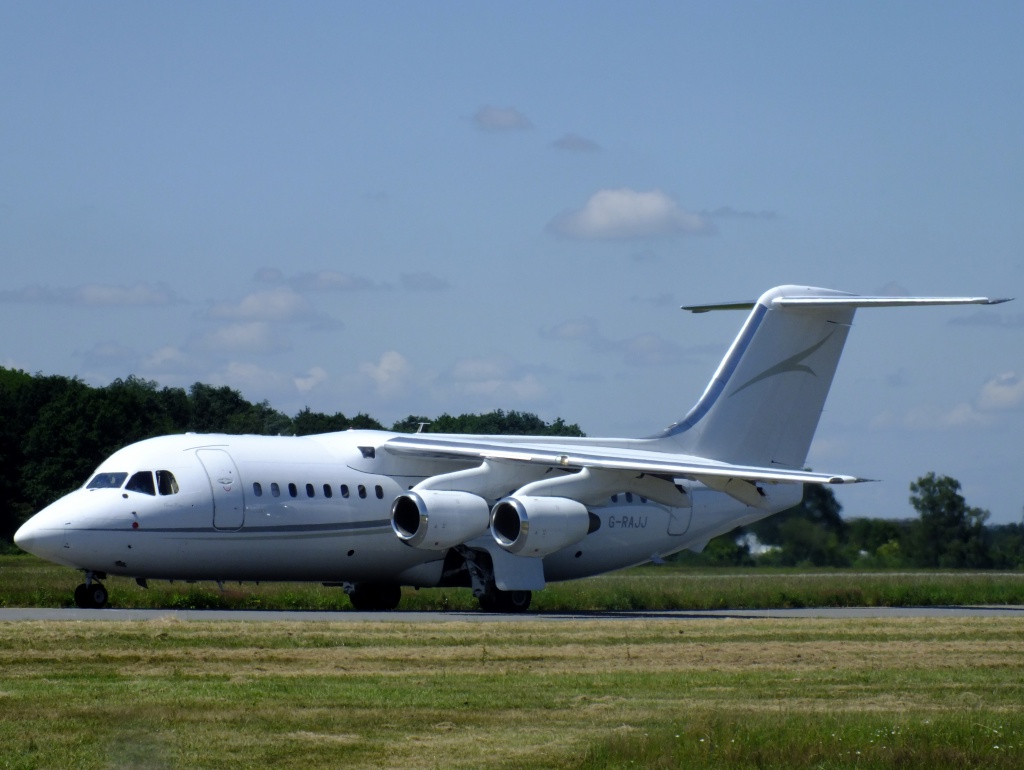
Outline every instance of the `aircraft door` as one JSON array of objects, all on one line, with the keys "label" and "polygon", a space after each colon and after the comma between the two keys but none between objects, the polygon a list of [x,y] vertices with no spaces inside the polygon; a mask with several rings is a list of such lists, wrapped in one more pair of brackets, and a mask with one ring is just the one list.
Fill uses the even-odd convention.
[{"label": "aircraft door", "polygon": [[208,474],[213,495],[213,525],[216,529],[235,530],[240,529],[244,522],[244,503],[242,485],[234,462],[226,451],[219,449],[198,449],[197,455]]}]

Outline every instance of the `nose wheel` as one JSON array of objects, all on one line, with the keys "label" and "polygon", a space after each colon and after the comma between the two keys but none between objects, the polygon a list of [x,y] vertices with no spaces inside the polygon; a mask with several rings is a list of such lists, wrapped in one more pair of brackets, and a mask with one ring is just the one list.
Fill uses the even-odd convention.
[{"label": "nose wheel", "polygon": [[100,583],[95,581],[91,581],[80,585],[75,589],[74,598],[76,606],[83,609],[100,609],[107,605],[108,597],[108,593],[105,587]]}]

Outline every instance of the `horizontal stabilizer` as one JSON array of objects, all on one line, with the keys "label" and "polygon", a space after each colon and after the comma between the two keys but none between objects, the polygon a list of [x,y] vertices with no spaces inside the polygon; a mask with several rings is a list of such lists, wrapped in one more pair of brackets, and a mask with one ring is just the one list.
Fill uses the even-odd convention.
[{"label": "horizontal stabilizer", "polygon": [[[1013,298],[956,297],[867,296],[835,293],[826,295],[776,296],[770,301],[773,307],[815,308],[836,307],[856,308],[867,307],[886,307],[977,304],[982,305],[1002,304]],[[751,310],[757,303],[753,301],[682,306],[681,309],[696,313],[702,313],[723,310]]]},{"label": "horizontal stabilizer", "polygon": [[778,297],[772,302],[775,307],[847,307],[852,308],[945,305],[962,305],[969,304],[990,305],[1008,302],[1011,298],[963,297],[901,297],[879,296],[860,296],[854,295],[849,297],[835,296],[811,297]]}]

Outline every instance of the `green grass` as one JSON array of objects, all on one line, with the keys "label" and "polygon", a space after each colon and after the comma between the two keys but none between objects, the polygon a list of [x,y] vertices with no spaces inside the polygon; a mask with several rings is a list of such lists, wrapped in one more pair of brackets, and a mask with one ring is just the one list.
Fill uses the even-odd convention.
[{"label": "green grass", "polygon": [[[557,612],[615,610],[728,609],[865,606],[1024,605],[1024,572],[870,572],[837,570],[725,569],[698,569],[667,566],[647,566],[583,580],[552,584],[534,596],[534,610]],[[153,580],[149,589],[141,589],[131,579],[113,578],[106,581],[112,606],[123,608],[217,608],[346,610],[351,608],[342,590],[314,584],[226,584],[222,592],[214,583],[187,584]],[[32,556],[0,556],[0,607],[71,607],[73,587],[82,580],[75,570],[50,565]],[[431,610],[474,610],[478,605],[468,589],[406,590],[401,606],[406,609]]]},{"label": "green grass", "polygon": [[0,623],[0,768],[42,768],[563,768],[570,770],[601,768],[1018,768],[1024,763],[1024,618],[854,620],[730,620],[461,623],[342,622],[320,623],[219,623],[176,620]]}]

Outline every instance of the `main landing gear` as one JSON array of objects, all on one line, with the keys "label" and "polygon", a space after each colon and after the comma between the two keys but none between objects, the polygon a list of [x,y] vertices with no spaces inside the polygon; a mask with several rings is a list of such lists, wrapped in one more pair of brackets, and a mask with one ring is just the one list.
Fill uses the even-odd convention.
[{"label": "main landing gear", "polygon": [[496,585],[492,558],[486,551],[461,547],[459,551],[464,559],[464,567],[468,571],[470,586],[483,612],[522,613],[529,609],[532,598],[532,592],[528,590],[500,590]]},{"label": "main landing gear", "polygon": [[106,606],[108,601],[108,593],[105,587],[95,579],[97,575],[91,572],[86,572],[86,582],[78,586],[74,592],[74,600],[77,607],[84,609],[100,609]]},{"label": "main landing gear", "polygon": [[529,608],[532,598],[532,592],[525,590],[504,591],[494,587],[478,596],[478,601],[482,610],[486,612],[492,612],[512,614],[526,612]]},{"label": "main landing gear", "polygon": [[398,608],[402,595],[401,586],[396,584],[384,584],[360,583],[345,587],[346,592],[353,607],[358,611],[389,611]]}]

